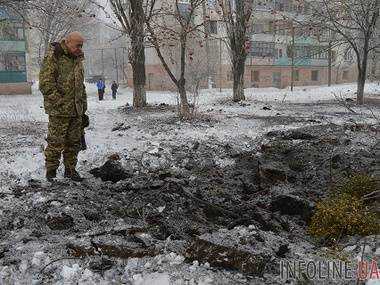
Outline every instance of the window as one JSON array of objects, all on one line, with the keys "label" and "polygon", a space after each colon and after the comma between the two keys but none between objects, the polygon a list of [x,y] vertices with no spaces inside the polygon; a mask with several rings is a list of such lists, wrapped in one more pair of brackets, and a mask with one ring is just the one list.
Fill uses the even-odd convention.
[{"label": "window", "polygon": [[293,77],[294,81],[299,81],[299,70],[294,70],[293,73]]},{"label": "window", "polygon": [[216,21],[211,21],[207,22],[206,28],[208,33],[211,34],[218,34],[218,22]]},{"label": "window", "polygon": [[3,21],[0,26],[0,39],[5,40],[24,40],[24,35],[23,26],[22,24],[17,22]]},{"label": "window", "polygon": [[218,0],[207,0],[207,3],[208,7],[212,7],[212,8],[216,7],[217,1]]},{"label": "window", "polygon": [[273,1],[269,0],[263,0],[258,2],[255,8],[257,9],[255,10],[261,10],[268,11],[273,9],[274,8],[274,4]]},{"label": "window", "polygon": [[227,72],[227,81],[233,81],[234,79],[233,80],[233,75],[232,71],[228,71],[230,72]]},{"label": "window", "polygon": [[[295,46],[295,58],[310,58],[311,56],[311,47],[307,46]],[[290,47],[290,56],[291,54],[291,45]]]},{"label": "window", "polygon": [[[328,57],[328,51],[325,47],[315,46],[301,45],[296,45],[294,48],[295,52],[294,56],[296,57],[294,58],[313,59],[327,59]],[[292,56],[292,47],[290,44],[287,48],[287,55],[290,59]]]},{"label": "window", "polygon": [[7,53],[3,54],[0,54],[0,71],[24,71],[26,70],[26,66],[25,55],[22,53]]},{"label": "window", "polygon": [[257,70],[251,70],[251,82],[259,82],[260,80],[260,72]]},{"label": "window", "polygon": [[281,58],[283,57],[283,50],[282,49],[278,49],[278,57]]},{"label": "window", "polygon": [[312,71],[311,72],[311,80],[314,81],[319,81],[319,72],[318,70],[314,70]]},{"label": "window", "polygon": [[299,70],[294,70],[294,81],[299,81]]},{"label": "window", "polygon": [[274,31],[274,22],[272,21],[271,20],[268,24],[268,31],[269,33],[273,33]]},{"label": "window", "polygon": [[349,79],[348,78],[349,73],[346,69],[346,71],[343,71],[342,75],[342,79],[345,80]]},{"label": "window", "polygon": [[353,59],[352,51],[349,49],[348,48],[345,52],[344,56],[344,60],[348,61],[352,61]]},{"label": "window", "polygon": [[288,30],[289,30],[289,23],[285,21],[281,20],[276,20],[274,23],[274,33],[280,35],[286,35]]},{"label": "window", "polygon": [[279,0],[275,2],[275,9],[279,11],[281,11],[292,12],[292,8],[291,1],[287,0]]},{"label": "window", "polygon": [[274,57],[275,53],[275,44],[270,42],[252,42],[251,51],[251,56],[256,57]]},{"label": "window", "polygon": [[253,29],[255,34],[259,34],[264,32],[264,25],[262,24],[254,24]]},{"label": "window", "polygon": [[182,0],[183,1],[178,1],[178,12],[181,17],[188,20],[190,16],[191,12],[191,8],[190,1]]},{"label": "window", "polygon": [[311,58],[314,59],[328,59],[328,51],[326,47],[317,46],[313,46],[315,47],[312,47]]},{"label": "window", "polygon": [[303,11],[305,15],[308,15],[310,12],[310,5],[306,0],[304,3],[304,7],[303,10],[305,11]]}]

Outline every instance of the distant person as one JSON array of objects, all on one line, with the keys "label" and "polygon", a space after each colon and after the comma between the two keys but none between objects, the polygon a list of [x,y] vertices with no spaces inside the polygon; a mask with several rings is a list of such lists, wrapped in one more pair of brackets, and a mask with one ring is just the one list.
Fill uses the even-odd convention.
[{"label": "distant person", "polygon": [[101,79],[99,79],[97,83],[97,87],[98,91],[99,101],[102,101],[104,97],[105,89],[105,84],[103,80]]},{"label": "distant person", "polygon": [[116,97],[119,85],[118,87],[118,84],[115,82],[117,81],[113,81],[112,85],[111,86],[112,94],[112,98],[115,99],[116,99]]}]

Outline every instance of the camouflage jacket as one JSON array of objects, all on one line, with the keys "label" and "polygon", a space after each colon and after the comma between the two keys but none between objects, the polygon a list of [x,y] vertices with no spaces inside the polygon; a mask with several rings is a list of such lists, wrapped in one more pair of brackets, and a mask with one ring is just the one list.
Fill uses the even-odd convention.
[{"label": "camouflage jacket", "polygon": [[84,80],[83,57],[73,57],[68,51],[64,41],[59,42],[61,43],[52,43],[44,59],[42,67],[39,76],[39,88],[43,95],[45,112],[52,116],[61,116],[70,117],[81,116],[87,111],[87,97],[84,84]]}]

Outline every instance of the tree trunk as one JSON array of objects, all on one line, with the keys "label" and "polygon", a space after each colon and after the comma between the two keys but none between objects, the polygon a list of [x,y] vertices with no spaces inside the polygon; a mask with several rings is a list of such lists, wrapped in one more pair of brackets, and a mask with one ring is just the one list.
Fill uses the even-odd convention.
[{"label": "tree trunk", "polygon": [[133,76],[133,107],[137,108],[146,107],[146,96],[145,85],[146,81],[145,72],[145,58],[144,47],[139,44],[134,45],[132,44],[133,49],[132,54],[136,55],[131,59],[132,70]]},{"label": "tree trunk", "polygon": [[134,90],[133,95],[133,107],[138,108],[145,107],[147,103],[146,102],[146,94],[145,87],[146,81],[145,58],[144,33],[144,11],[142,5],[142,1],[131,1],[131,32],[130,36],[131,42],[131,52],[130,61],[132,66]]},{"label": "tree trunk", "polygon": [[376,53],[377,51],[375,48],[372,52],[372,56],[371,71],[371,81],[374,82],[376,81],[377,69],[377,62],[378,64],[377,55]]},{"label": "tree trunk", "polygon": [[332,80],[332,49],[331,45],[332,47],[331,41],[329,41],[328,50],[328,86],[331,86]]},{"label": "tree trunk", "polygon": [[361,69],[360,69],[358,74],[357,87],[357,104],[359,105],[363,105],[364,103],[364,90],[366,78],[365,72]]},{"label": "tree trunk", "polygon": [[245,100],[244,89],[244,60],[243,62],[239,61],[233,65],[233,71],[232,69],[234,81],[233,82],[233,100],[234,102],[238,102],[244,100]]},{"label": "tree trunk", "polygon": [[146,94],[145,85],[139,85],[135,83],[134,82],[133,97],[133,107],[135,108],[139,108],[144,107],[147,105],[146,100]]},{"label": "tree trunk", "polygon": [[188,102],[187,97],[185,85],[185,80],[186,79],[182,78],[178,81],[178,85],[177,86],[180,97],[180,117],[185,120],[190,119],[191,116]]},{"label": "tree trunk", "polygon": [[359,105],[363,105],[364,103],[364,90],[366,79],[367,68],[368,58],[368,51],[367,46],[368,48],[368,42],[365,42],[364,47],[364,52],[362,61],[358,61],[358,72],[357,91],[357,104]]},{"label": "tree trunk", "polygon": [[138,108],[146,106],[146,96],[145,85],[146,81],[145,66],[145,56],[144,47],[140,47],[133,51],[133,54],[138,55],[133,58],[131,63],[132,67],[133,79],[133,85],[134,89],[133,94],[133,107]]}]

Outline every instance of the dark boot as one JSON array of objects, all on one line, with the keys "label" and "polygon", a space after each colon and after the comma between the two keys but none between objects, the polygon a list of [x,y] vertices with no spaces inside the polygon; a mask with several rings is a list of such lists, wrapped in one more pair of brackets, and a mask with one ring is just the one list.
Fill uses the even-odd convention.
[{"label": "dark boot", "polygon": [[57,174],[57,170],[55,169],[53,170],[47,170],[46,173],[46,177],[47,181],[52,182],[55,180]]},{"label": "dark boot", "polygon": [[72,169],[65,169],[64,176],[66,178],[68,178],[76,182],[82,182],[84,180],[75,169],[71,170]]}]

